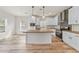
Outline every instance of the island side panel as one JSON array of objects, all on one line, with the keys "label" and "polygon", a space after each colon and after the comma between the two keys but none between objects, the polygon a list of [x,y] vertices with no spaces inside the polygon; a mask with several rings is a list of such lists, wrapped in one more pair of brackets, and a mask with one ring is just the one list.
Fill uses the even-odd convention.
[{"label": "island side panel", "polygon": [[27,33],[26,40],[28,45],[29,44],[51,44],[52,40],[52,36],[51,33]]}]

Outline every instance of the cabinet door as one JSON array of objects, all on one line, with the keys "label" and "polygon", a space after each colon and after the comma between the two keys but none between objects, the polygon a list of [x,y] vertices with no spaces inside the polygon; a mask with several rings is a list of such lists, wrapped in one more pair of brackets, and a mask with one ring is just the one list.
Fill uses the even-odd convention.
[{"label": "cabinet door", "polygon": [[79,50],[79,34],[72,33],[70,32],[63,32],[63,41],[73,48],[77,50],[78,52]]},{"label": "cabinet door", "polygon": [[58,25],[58,17],[57,16],[55,17],[47,17],[46,20],[46,25]]},{"label": "cabinet door", "polygon": [[54,21],[53,19],[55,25],[58,25],[58,16],[54,17]]},{"label": "cabinet door", "polygon": [[79,7],[71,7],[73,8],[69,9],[69,19],[68,24],[79,24]]},{"label": "cabinet door", "polygon": [[64,32],[63,34],[64,38],[63,37],[64,42],[68,44],[69,46],[74,47],[75,44],[74,41],[75,43],[74,39],[75,41],[73,33],[68,32]]},{"label": "cabinet door", "polygon": [[75,20],[74,13],[74,8],[70,8],[72,9],[69,9],[69,17],[68,24],[75,24],[74,21]]},{"label": "cabinet door", "polygon": [[74,36],[69,36],[69,41],[71,42],[68,43],[71,47],[75,48],[75,44],[76,45],[74,40],[75,40]]},{"label": "cabinet door", "polygon": [[68,44],[72,47],[74,47],[74,34],[69,32],[68,33],[68,37],[67,41],[68,39]]},{"label": "cabinet door", "polygon": [[47,17],[46,20],[46,25],[52,25],[54,23],[51,21],[55,19]]},{"label": "cabinet door", "polygon": [[71,36],[68,34],[64,40],[64,42],[68,44],[69,46],[74,47],[74,45],[75,45],[73,36]]},{"label": "cabinet door", "polygon": [[77,5],[76,7],[72,7],[74,8],[74,12],[75,24],[79,24],[79,7]]},{"label": "cabinet door", "polygon": [[73,33],[71,33],[71,35],[69,37],[69,43],[68,43],[70,46],[78,51],[79,51],[79,36],[77,34]]},{"label": "cabinet door", "polygon": [[75,44],[74,47],[78,52],[79,50],[79,36],[75,35],[74,44]]},{"label": "cabinet door", "polygon": [[70,41],[71,43],[70,38],[70,34],[67,32],[63,32],[63,41],[68,44],[70,45]]}]

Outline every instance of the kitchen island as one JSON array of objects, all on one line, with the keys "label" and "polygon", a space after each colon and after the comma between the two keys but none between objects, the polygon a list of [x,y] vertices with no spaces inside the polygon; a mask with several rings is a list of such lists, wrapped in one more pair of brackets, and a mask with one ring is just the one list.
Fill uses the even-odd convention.
[{"label": "kitchen island", "polygon": [[54,30],[29,30],[25,32],[26,34],[26,43],[29,44],[51,44],[53,36],[52,34],[55,33]]}]

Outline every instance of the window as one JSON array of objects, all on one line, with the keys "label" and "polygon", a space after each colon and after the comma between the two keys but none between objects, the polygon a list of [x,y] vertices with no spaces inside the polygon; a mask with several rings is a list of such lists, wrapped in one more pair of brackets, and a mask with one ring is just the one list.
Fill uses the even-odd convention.
[{"label": "window", "polygon": [[0,18],[0,33],[5,32],[5,19]]}]

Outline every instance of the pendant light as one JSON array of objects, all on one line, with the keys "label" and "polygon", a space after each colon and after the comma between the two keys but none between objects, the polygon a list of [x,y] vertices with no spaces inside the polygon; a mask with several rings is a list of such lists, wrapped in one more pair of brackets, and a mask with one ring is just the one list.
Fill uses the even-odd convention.
[{"label": "pendant light", "polygon": [[32,6],[32,18],[34,18],[33,14],[34,10],[34,6]]},{"label": "pendant light", "polygon": [[43,14],[42,18],[44,19],[45,18],[44,11],[45,6],[43,6]]}]

